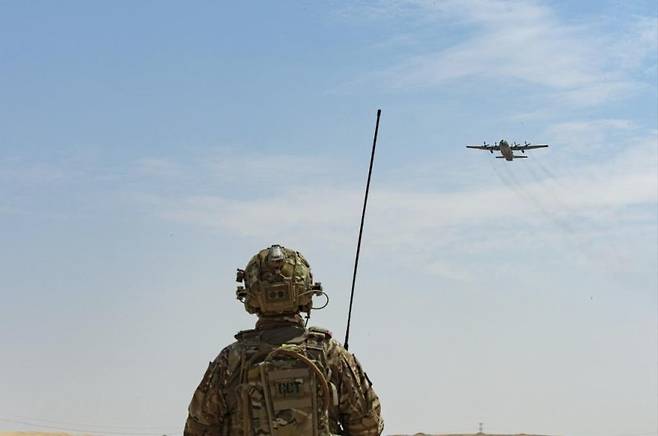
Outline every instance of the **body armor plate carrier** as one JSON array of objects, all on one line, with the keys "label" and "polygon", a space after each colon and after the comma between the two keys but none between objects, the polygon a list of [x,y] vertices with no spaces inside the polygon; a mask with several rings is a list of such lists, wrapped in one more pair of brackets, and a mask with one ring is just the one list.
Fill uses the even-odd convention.
[{"label": "body armor plate carrier", "polygon": [[330,382],[330,371],[327,364],[323,345],[324,333],[310,328],[301,338],[279,345],[272,345],[257,340],[253,342],[248,339],[244,351],[240,373],[240,383],[237,387],[237,418],[234,423],[240,423],[244,436],[296,436],[301,435],[324,436],[331,435],[329,421],[329,409],[337,403],[336,389]]}]

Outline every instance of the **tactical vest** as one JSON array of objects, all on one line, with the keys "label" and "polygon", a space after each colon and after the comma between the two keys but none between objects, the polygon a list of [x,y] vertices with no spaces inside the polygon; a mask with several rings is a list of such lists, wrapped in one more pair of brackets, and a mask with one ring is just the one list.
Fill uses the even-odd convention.
[{"label": "tactical vest", "polygon": [[249,436],[328,436],[332,434],[331,429],[337,426],[330,424],[329,409],[338,405],[336,387],[330,382],[331,372],[327,362],[324,345],[328,335],[326,331],[315,328],[305,330],[298,327],[297,334],[290,338],[284,338],[282,343],[266,335],[276,336],[279,329],[268,331],[246,331],[237,335],[240,352],[240,362],[239,369],[236,373],[235,400],[235,412],[231,418],[231,434]]}]

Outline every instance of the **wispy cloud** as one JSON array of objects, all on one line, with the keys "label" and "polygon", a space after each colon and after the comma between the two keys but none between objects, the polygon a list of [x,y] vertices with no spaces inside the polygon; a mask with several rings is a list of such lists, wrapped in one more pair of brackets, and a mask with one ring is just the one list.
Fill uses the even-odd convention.
[{"label": "wispy cloud", "polygon": [[[543,2],[529,0],[495,0],[443,1],[410,0],[379,2],[380,16],[399,13],[416,14],[423,20],[434,20],[437,26],[459,24],[469,36],[453,45],[413,56],[377,75],[391,88],[430,87],[456,80],[473,79],[489,81],[504,80],[507,85],[526,84],[540,86],[539,90],[550,91],[555,103],[575,105],[595,105],[636,91],[648,85],[633,74],[655,59],[657,22],[655,18],[640,17],[629,23],[584,23],[567,23]],[[372,17],[376,8],[370,7],[365,13]]]},{"label": "wispy cloud", "polygon": [[[443,160],[421,162],[424,170],[420,175],[416,161],[402,162],[380,174],[381,181],[370,195],[368,234],[380,249],[404,252],[428,272],[453,280],[464,280],[469,276],[454,257],[510,252],[541,240],[560,244],[565,237],[573,244],[585,245],[607,233],[606,240],[625,229],[641,228],[655,232],[655,206],[658,194],[656,151],[657,131],[646,132],[626,119],[609,118],[586,121],[574,120],[547,127],[545,135],[555,146],[523,162],[511,164],[492,159],[489,155],[475,155],[466,168]],[[308,244],[309,234],[315,243],[341,250],[352,246],[360,211],[363,192],[362,180],[336,177],[344,172],[345,163],[341,159],[280,152],[241,154],[233,150],[222,150],[186,160],[173,160],[163,156],[140,159],[118,170],[126,183],[123,194],[138,204],[135,210],[150,210],[162,219],[213,230],[224,235]],[[4,175],[46,186],[76,170],[69,164],[49,165],[43,177],[38,162],[2,166]],[[83,184],[98,177],[89,164],[76,179]],[[452,257],[436,258],[436,252],[450,252]],[[489,163],[489,167],[476,165],[476,161]],[[622,251],[606,247],[607,252]]]},{"label": "wispy cloud", "polygon": [[170,160],[161,158],[145,158],[137,161],[134,166],[135,172],[147,176],[152,176],[173,177],[180,176],[184,173],[184,169],[180,164]]},{"label": "wispy cloud", "polygon": [[603,149],[611,149],[614,151],[621,144],[617,143],[623,138],[634,132],[636,126],[631,121],[623,119],[597,119],[599,120],[581,121],[568,121],[556,123],[546,128],[544,136],[550,139],[553,143],[568,146],[571,153],[586,150],[589,155]]},{"label": "wispy cloud", "polygon": [[[497,161],[492,163],[494,170],[488,183],[446,188],[437,180],[436,189],[419,191],[415,186],[396,188],[393,180],[371,192],[368,235],[385,249],[416,253],[419,262],[427,272],[453,280],[463,279],[468,275],[447,259],[423,259],[434,251],[466,255],[481,254],[493,251],[502,252],[544,239],[568,238],[575,244],[588,244],[603,233],[617,231],[620,227],[635,226],[655,228],[655,214],[631,214],[633,208],[656,204],[658,195],[657,171],[653,146],[655,134],[640,140],[633,139],[622,144],[623,152],[617,152],[609,159],[569,172],[556,171],[530,160],[517,168]],[[152,197],[152,205],[164,219],[210,228],[231,234],[270,240],[290,241],[301,235],[313,235],[314,242],[337,248],[351,247],[362,199],[362,186],[350,185],[335,187],[313,179],[313,166],[300,166],[297,175],[304,185],[289,180],[278,185],[276,191],[268,195],[237,198],[219,193],[176,197]],[[589,133],[593,131],[628,131],[633,125],[623,120],[600,120],[590,123],[575,123],[555,127],[561,131]],[[265,155],[255,165],[267,174],[277,169],[287,156],[277,155],[270,162]],[[337,173],[339,169],[325,166],[325,170]],[[595,141],[593,146],[606,140],[605,135]],[[288,162],[298,162],[298,156]],[[441,178],[441,170],[435,176]]]},{"label": "wispy cloud", "polygon": [[37,184],[52,183],[66,180],[74,176],[74,173],[67,170],[65,165],[46,162],[36,162],[15,158],[5,158],[0,161],[0,179],[6,188],[10,184]]}]

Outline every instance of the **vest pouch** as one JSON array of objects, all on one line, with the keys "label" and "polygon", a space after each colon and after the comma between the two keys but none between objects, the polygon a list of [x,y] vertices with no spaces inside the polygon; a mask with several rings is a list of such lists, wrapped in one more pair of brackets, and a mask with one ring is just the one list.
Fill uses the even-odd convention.
[{"label": "vest pouch", "polygon": [[317,435],[317,407],[316,400],[317,396],[315,374],[308,368],[287,368],[277,369],[275,365],[265,365],[260,368],[263,372],[265,391],[268,407],[271,412],[271,431],[274,436]]},{"label": "vest pouch", "polygon": [[328,413],[332,398],[331,392],[325,375],[315,362],[305,355],[306,351],[304,346],[292,345],[284,345],[274,349],[261,362],[249,365],[236,392],[238,396],[238,419],[241,434],[251,436],[329,436]]},{"label": "vest pouch", "polygon": [[264,390],[261,383],[261,369],[257,366],[248,370],[246,374],[247,382],[242,384],[237,388],[238,396],[238,415],[240,418],[243,435],[270,435],[269,423],[270,419],[267,407],[267,402]]}]

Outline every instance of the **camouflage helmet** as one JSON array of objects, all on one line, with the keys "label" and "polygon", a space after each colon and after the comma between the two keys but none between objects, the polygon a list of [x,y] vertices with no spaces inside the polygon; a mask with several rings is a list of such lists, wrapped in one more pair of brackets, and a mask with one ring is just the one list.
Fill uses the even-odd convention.
[{"label": "camouflage helmet", "polygon": [[309,312],[312,308],[312,296],[323,294],[320,282],[314,284],[309,264],[303,256],[298,252],[279,245],[274,245],[262,250],[251,259],[244,270],[238,268],[236,281],[245,285],[237,287],[236,296],[244,305],[247,312],[265,315],[272,315],[291,314],[301,312]]}]

